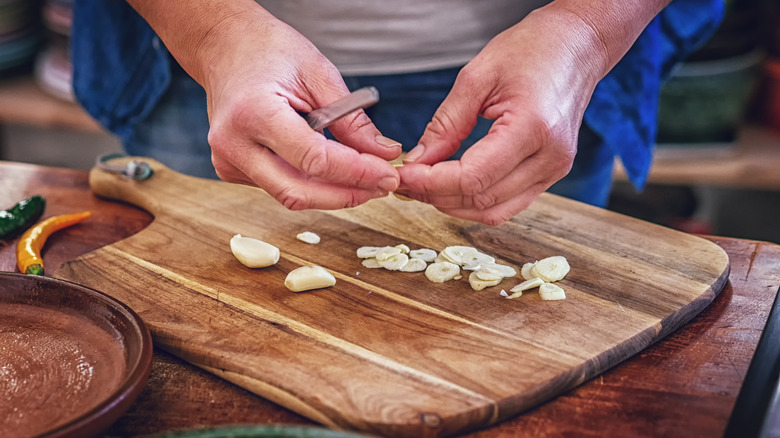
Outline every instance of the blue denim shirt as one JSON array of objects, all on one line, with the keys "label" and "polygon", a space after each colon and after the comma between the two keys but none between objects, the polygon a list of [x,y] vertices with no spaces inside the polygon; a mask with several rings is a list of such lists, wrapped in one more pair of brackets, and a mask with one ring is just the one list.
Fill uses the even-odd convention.
[{"label": "blue denim shirt", "polygon": [[[608,148],[621,159],[631,181],[638,187],[644,186],[651,163],[656,131],[659,89],[674,65],[706,41],[718,26],[724,12],[724,0],[675,0],[651,22],[625,56],[598,85],[584,116],[584,121]],[[146,118],[171,83],[170,58],[165,47],[147,23],[123,0],[75,0],[71,42],[71,53],[74,70],[73,86],[77,98],[86,111],[107,129],[122,138],[129,136],[133,126]]]}]

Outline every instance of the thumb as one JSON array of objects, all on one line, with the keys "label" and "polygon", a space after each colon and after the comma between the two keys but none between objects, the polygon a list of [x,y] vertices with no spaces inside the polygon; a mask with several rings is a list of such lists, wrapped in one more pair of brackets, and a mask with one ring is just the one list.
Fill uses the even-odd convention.
[{"label": "thumb", "polygon": [[450,157],[458,150],[463,140],[467,138],[476,124],[485,97],[481,92],[480,87],[468,87],[459,75],[455,82],[451,91],[433,115],[417,145],[407,155],[404,160],[405,164],[419,163],[424,164],[434,164]]}]

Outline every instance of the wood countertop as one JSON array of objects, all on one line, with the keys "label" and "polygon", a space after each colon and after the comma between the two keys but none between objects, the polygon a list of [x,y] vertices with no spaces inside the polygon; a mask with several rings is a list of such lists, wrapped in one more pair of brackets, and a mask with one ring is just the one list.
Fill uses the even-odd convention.
[{"label": "wood countertop", "polygon": [[[726,251],[731,261],[730,281],[712,304],[681,329],[609,371],[534,409],[489,428],[468,435],[474,437],[532,436],[722,436],[729,419],[780,284],[780,246],[763,242],[706,236]],[[149,380],[138,400],[107,432],[107,436],[130,436],[214,425],[239,424],[313,424],[309,420],[161,351],[156,351]],[[40,194],[47,198],[46,216],[89,209],[93,212],[93,225],[86,234],[78,228],[62,230],[50,238],[43,253],[47,268],[52,270],[71,259],[134,234],[152,222],[151,215],[131,206],[99,199],[90,192],[86,172],[0,161],[0,207],[6,208],[26,196]],[[14,241],[0,243],[0,271],[15,271]],[[772,436],[780,436],[780,419],[771,428]]]}]

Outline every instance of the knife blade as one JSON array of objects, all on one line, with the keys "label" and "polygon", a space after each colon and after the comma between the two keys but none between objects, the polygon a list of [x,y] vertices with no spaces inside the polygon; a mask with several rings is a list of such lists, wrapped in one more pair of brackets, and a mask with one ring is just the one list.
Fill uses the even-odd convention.
[{"label": "knife blade", "polygon": [[310,127],[316,131],[320,131],[334,122],[358,109],[363,109],[371,106],[379,101],[379,92],[375,87],[370,86],[356,90],[348,95],[336,101],[321,108],[312,111],[307,114],[306,119]]}]

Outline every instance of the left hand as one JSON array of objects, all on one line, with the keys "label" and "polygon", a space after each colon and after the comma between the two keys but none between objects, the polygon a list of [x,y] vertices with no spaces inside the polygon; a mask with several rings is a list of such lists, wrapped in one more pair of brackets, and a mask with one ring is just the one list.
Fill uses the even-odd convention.
[{"label": "left hand", "polygon": [[[434,206],[441,211],[453,216],[492,225],[502,224],[526,208],[543,192],[569,172],[576,152],[577,136],[584,112],[597,82],[603,76],[607,59],[597,34],[578,17],[547,7],[533,12],[521,22],[497,36],[461,71],[450,92],[433,117],[415,149],[409,153],[403,167],[399,169],[402,184],[397,192]],[[455,152],[471,131],[479,115],[495,121],[488,134],[465,152],[460,161],[443,161]]]}]

